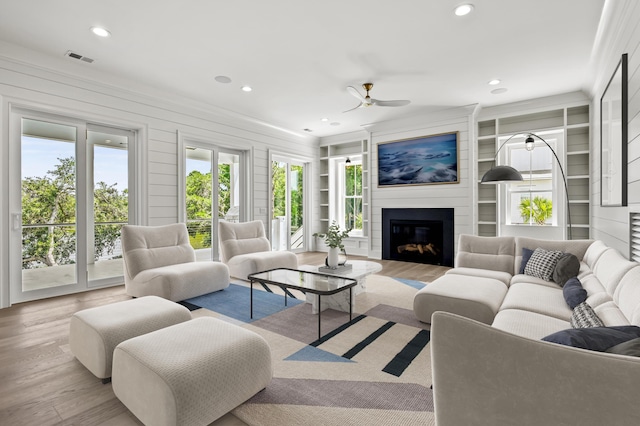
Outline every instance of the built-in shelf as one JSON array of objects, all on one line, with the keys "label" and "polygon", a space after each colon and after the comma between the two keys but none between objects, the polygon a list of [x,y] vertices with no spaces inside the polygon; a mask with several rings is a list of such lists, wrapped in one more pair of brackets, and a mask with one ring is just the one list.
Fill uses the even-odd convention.
[{"label": "built-in shelf", "polygon": [[[481,178],[493,165],[500,137],[511,135],[516,133],[535,132],[548,129],[563,129],[565,133],[565,150],[566,155],[563,167],[566,175],[572,219],[573,239],[589,238],[590,220],[590,117],[589,105],[579,105],[528,114],[479,121],[477,125],[477,139],[475,156],[477,169],[477,182],[475,186],[477,203],[476,226],[478,236],[496,236],[499,232],[497,220],[498,216],[497,190],[495,185],[481,185]],[[496,217],[496,222],[485,220],[491,217]]]},{"label": "built-in shelf", "polygon": [[367,238],[369,231],[369,195],[370,191],[369,160],[369,140],[356,140],[358,141],[336,143],[322,146],[320,148],[320,194],[321,198],[320,211],[320,219],[322,226],[321,232],[326,232],[330,219],[332,207],[330,197],[332,181],[331,170],[331,160],[338,158],[343,158],[351,156],[362,156],[363,203],[363,224],[368,225],[363,227],[363,235],[353,238]]}]

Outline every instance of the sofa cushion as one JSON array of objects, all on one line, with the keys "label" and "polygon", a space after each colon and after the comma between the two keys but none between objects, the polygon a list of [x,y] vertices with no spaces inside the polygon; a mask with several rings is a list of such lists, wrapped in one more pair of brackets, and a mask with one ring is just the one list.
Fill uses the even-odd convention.
[{"label": "sofa cushion", "polygon": [[611,300],[613,300],[613,295],[609,295],[603,285],[593,273],[589,273],[578,277],[578,278],[582,284],[583,288],[587,291],[588,296],[590,296],[599,293],[604,293],[610,296]]},{"label": "sofa cushion", "polygon": [[527,248],[522,248],[522,258],[519,271],[519,274],[524,274],[526,265],[530,259],[532,254],[533,254],[534,250]]},{"label": "sofa cushion", "polygon": [[625,258],[615,249],[611,249],[605,251],[597,260],[593,268],[593,272],[603,286],[610,295],[614,295],[617,287],[625,274],[634,267],[638,265],[636,262],[632,262]]},{"label": "sofa cushion", "polygon": [[492,327],[520,336],[532,339],[538,340],[550,334],[566,329],[570,327],[568,320],[554,318],[550,316],[528,311],[517,309],[505,309],[498,312],[492,324]]},{"label": "sofa cushion", "polygon": [[598,327],[571,329],[563,330],[544,337],[542,340],[546,341],[579,348],[603,352],[612,347],[621,343],[640,337],[640,327],[636,326],[616,326],[612,327]]},{"label": "sofa cushion", "polygon": [[629,321],[634,324],[640,323],[640,317],[638,314],[638,309],[640,306],[640,266],[635,266],[624,275],[616,289],[613,299]]},{"label": "sofa cushion", "polygon": [[527,263],[524,271],[526,275],[529,275],[543,279],[547,281],[552,281],[553,277],[553,272],[557,262],[563,253],[559,251],[550,251],[540,248],[536,248]]},{"label": "sofa cushion", "polygon": [[533,284],[545,287],[550,287],[556,289],[561,289],[555,282],[551,281],[546,281],[540,278],[534,277],[529,275],[519,274],[512,277],[510,285],[512,286],[518,283],[524,283]]},{"label": "sofa cushion", "polygon": [[572,309],[577,308],[575,307],[584,302],[587,298],[587,291],[583,287],[579,279],[577,278],[571,278],[566,283],[562,290],[564,298],[568,306]]},{"label": "sofa cushion", "polygon": [[640,338],[636,338],[616,345],[609,348],[605,352],[614,354],[631,356],[640,357]]},{"label": "sofa cushion", "polygon": [[572,327],[575,328],[604,327],[604,323],[600,319],[592,308],[586,302],[582,302],[574,308],[571,318],[570,322]]},{"label": "sofa cushion", "polygon": [[605,326],[616,326],[631,325],[631,323],[618,306],[617,304],[612,301],[603,303],[597,306],[593,306],[593,308],[596,313],[603,322]]},{"label": "sofa cushion", "polygon": [[551,287],[528,283],[519,283],[511,285],[500,308],[501,310],[508,309],[517,309],[534,312],[564,320],[569,321],[572,311],[567,305],[563,297],[562,290],[558,286]]},{"label": "sofa cushion", "polygon": [[510,274],[514,273],[514,237],[484,237],[465,234],[461,234],[459,238],[455,266],[461,267],[485,269],[505,272]]},{"label": "sofa cushion", "polygon": [[570,253],[564,253],[557,261],[556,266],[553,273],[553,279],[556,283],[562,287],[571,278],[575,277],[579,274],[580,268],[580,262],[576,256]]},{"label": "sofa cushion", "polygon": [[511,281],[512,275],[506,272],[500,271],[491,270],[475,268],[459,267],[451,269],[446,272],[447,275],[462,275],[485,278],[489,278],[498,280],[504,283],[508,287]]}]

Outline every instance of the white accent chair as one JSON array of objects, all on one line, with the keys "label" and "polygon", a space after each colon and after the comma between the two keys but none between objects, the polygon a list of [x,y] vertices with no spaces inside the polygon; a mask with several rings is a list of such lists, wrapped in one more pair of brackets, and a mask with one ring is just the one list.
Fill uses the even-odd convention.
[{"label": "white accent chair", "polygon": [[286,251],[271,251],[270,241],[266,237],[263,223],[259,220],[238,223],[224,222],[219,222],[219,236],[222,262],[228,266],[231,276],[241,279],[246,280],[248,275],[258,272],[278,268],[285,268],[296,269],[298,265],[296,254]]},{"label": "white accent chair", "polygon": [[190,243],[187,229],[184,222],[161,226],[146,226],[126,225],[122,228],[121,237],[124,265],[124,273],[126,293],[134,297],[153,295],[174,301],[180,301],[227,288],[230,281],[229,270],[224,263],[210,261],[196,262],[195,252]]}]

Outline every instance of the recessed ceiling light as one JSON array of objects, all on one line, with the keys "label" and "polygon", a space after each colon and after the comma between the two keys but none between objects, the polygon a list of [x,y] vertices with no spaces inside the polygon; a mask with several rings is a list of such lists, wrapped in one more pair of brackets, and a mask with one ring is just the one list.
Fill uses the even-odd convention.
[{"label": "recessed ceiling light", "polygon": [[327,122],[330,120],[327,118],[322,118],[321,121],[323,122]]},{"label": "recessed ceiling light", "polygon": [[241,90],[245,92],[251,92],[252,90],[253,89],[249,86],[245,85],[241,87]]},{"label": "recessed ceiling light", "polygon": [[91,31],[96,35],[100,37],[108,37],[112,34],[109,31],[103,28],[99,27],[91,27]]},{"label": "recessed ceiling light", "polygon": [[338,126],[341,124],[338,122],[331,122],[330,125],[333,126]]},{"label": "recessed ceiling light", "polygon": [[497,79],[493,79],[488,82],[489,85],[497,85],[501,83],[501,80]]},{"label": "recessed ceiling light", "polygon": [[474,7],[472,4],[463,4],[458,6],[454,9],[455,16],[464,16],[472,12]]},{"label": "recessed ceiling light", "polygon": [[491,91],[492,94],[500,94],[504,93],[508,91],[508,89],[504,88],[498,88]]},{"label": "recessed ceiling light", "polygon": [[220,83],[227,84],[232,82],[231,78],[227,77],[229,76],[220,75],[215,77],[215,80]]}]

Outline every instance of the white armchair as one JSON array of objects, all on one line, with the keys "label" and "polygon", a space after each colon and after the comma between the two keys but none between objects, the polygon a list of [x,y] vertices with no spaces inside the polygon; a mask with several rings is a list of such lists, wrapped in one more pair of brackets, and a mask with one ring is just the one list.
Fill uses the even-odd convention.
[{"label": "white armchair", "polygon": [[221,254],[221,260],[228,266],[231,276],[245,280],[251,274],[262,271],[277,268],[287,268],[296,269],[298,265],[296,254],[286,251],[271,251],[271,245],[265,235],[264,224],[259,220],[239,223],[219,222],[219,235]]},{"label": "white armchair", "polygon": [[190,245],[187,228],[183,222],[164,226],[146,226],[126,225],[122,228],[121,237],[124,265],[125,288],[128,295],[135,297],[153,295],[174,301],[179,301],[226,288],[230,281],[229,270],[224,263],[210,261],[196,262],[194,249]]}]

